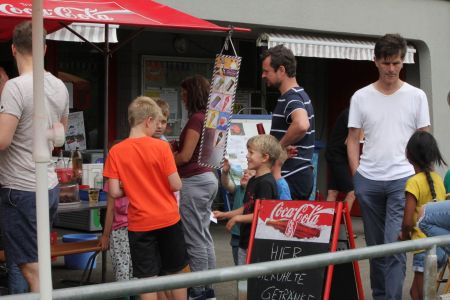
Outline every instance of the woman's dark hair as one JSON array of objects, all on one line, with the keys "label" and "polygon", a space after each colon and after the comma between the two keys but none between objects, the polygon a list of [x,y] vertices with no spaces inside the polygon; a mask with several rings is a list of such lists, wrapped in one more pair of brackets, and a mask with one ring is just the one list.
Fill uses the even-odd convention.
[{"label": "woman's dark hair", "polygon": [[208,80],[204,77],[200,75],[195,75],[184,79],[181,83],[181,87],[186,91],[187,95],[187,100],[186,107],[187,105],[188,114],[191,115],[199,111],[205,110],[207,107],[208,100],[210,89],[210,84]]},{"label": "woman's dark hair", "polygon": [[406,148],[406,155],[409,161],[416,166],[425,173],[430,189],[433,199],[435,199],[436,195],[432,178],[430,173],[433,169],[433,166],[437,164],[438,166],[446,165],[446,163],[442,157],[437,142],[433,136],[433,135],[425,131],[416,131],[411,137],[408,142]]}]

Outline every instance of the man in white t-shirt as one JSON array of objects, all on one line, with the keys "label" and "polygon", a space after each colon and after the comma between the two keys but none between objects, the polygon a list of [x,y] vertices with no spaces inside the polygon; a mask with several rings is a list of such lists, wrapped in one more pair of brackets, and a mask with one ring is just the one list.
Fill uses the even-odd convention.
[{"label": "man in white t-shirt", "polygon": [[[39,288],[36,217],[36,186],[35,163],[32,158],[33,138],[33,85],[32,34],[31,21],[25,21],[16,26],[13,33],[12,53],[17,63],[19,76],[7,81],[1,95],[0,104],[0,196],[1,203],[0,208],[5,251],[7,263],[18,265],[27,281],[32,292],[37,292]],[[66,125],[69,109],[68,92],[63,82],[47,72],[44,75],[44,89],[48,126],[51,127],[53,123],[60,122]],[[50,224],[55,215],[59,199],[59,190],[57,178],[53,164],[49,162],[47,170],[48,178]],[[49,142],[49,152],[52,147]]]},{"label": "man in white t-shirt", "polygon": [[[355,194],[360,204],[363,218],[366,241],[368,246],[396,242],[401,226],[405,202],[405,194],[404,189],[406,181],[415,172],[412,166],[408,161],[405,154],[406,144],[412,134],[417,130],[428,130],[430,122],[427,98],[423,91],[410,85],[399,78],[406,52],[406,42],[399,34],[387,34],[378,40],[375,46],[375,64],[379,73],[379,77],[377,81],[355,92],[351,101],[348,126],[349,130],[347,149],[351,171],[354,176]],[[371,284],[373,299],[402,299],[402,291],[406,265],[406,257],[404,253],[385,257],[370,259]],[[359,137],[362,129],[365,135],[365,144],[361,155]]]}]

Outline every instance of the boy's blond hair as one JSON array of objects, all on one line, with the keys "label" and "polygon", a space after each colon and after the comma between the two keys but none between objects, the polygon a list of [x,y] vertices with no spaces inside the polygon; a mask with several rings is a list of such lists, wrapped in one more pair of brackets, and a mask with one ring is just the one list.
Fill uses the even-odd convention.
[{"label": "boy's blond hair", "polygon": [[267,154],[269,156],[269,160],[271,167],[277,159],[279,159],[282,149],[278,141],[275,137],[271,135],[264,134],[262,135],[253,136],[249,139],[247,143],[247,147],[252,147],[257,151],[263,154]]},{"label": "boy's blond hair", "polygon": [[170,107],[168,103],[162,99],[158,97],[153,97],[155,98],[152,98],[160,108],[162,112],[162,115],[168,119],[169,117],[170,111]]},{"label": "boy's blond hair", "polygon": [[131,102],[131,103],[128,107],[128,120],[130,127],[134,127],[144,122],[146,118],[150,117],[155,120],[162,114],[161,110],[154,100],[149,97],[143,96],[139,96]]}]

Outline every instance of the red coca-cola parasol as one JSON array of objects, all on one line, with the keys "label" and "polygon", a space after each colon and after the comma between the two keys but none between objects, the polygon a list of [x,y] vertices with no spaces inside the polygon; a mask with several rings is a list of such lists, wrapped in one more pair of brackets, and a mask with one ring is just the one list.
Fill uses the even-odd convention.
[{"label": "red coca-cola parasol", "polygon": [[[143,27],[164,28],[211,31],[228,31],[228,27],[223,27],[150,0],[107,0],[85,1],[77,0],[73,1],[61,0],[43,0],[44,14],[44,26],[49,33],[73,22],[94,23],[127,25]],[[19,22],[31,18],[32,6],[31,0],[4,0],[0,5],[0,41],[5,41],[10,39],[12,30]],[[235,31],[249,31],[248,29],[242,28],[234,28]]]},{"label": "red coca-cola parasol", "polygon": [[[136,37],[144,28],[148,27],[165,29],[207,31],[225,32],[231,29],[227,27],[223,27],[150,0],[68,0],[42,0],[44,27],[50,33],[68,25],[73,22],[113,24],[142,27],[137,33],[124,41],[125,43]],[[10,40],[13,28],[19,23],[32,17],[32,0],[5,0],[0,6],[0,42]],[[118,44],[114,48],[110,49],[107,36],[105,36],[105,44],[103,48],[93,46],[105,56],[105,78],[104,113],[105,117],[104,132],[104,153],[106,154],[109,140],[114,138],[109,133],[110,124],[108,117],[108,110],[109,60],[111,56],[117,49],[121,48],[122,44]],[[251,29],[237,27],[233,27],[234,31],[246,32]],[[108,30],[104,30],[106,35]],[[81,40],[85,38],[79,36]]]}]

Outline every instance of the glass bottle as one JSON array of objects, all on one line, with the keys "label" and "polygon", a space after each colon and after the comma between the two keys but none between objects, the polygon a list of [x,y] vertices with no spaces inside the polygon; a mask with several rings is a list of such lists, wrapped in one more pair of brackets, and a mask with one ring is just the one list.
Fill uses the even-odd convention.
[{"label": "glass bottle", "polygon": [[59,156],[55,164],[55,172],[56,172],[59,183],[64,183],[68,181],[67,175],[65,172],[67,171],[65,170],[66,166],[64,160],[63,154],[63,150],[61,149],[59,153]]},{"label": "glass bottle", "polygon": [[96,176],[94,178],[94,188],[98,190],[101,190],[103,187],[103,177],[101,173],[96,173]]},{"label": "glass bottle", "polygon": [[82,155],[78,147],[76,147],[76,149],[72,154],[71,161],[72,159],[72,167],[73,177],[74,181],[80,185],[82,184],[82,166],[83,164]]},{"label": "glass bottle", "polygon": [[73,182],[74,180],[72,164],[72,159],[74,155],[74,151],[72,149],[66,165],[66,170],[65,170],[67,175],[66,182]]},{"label": "glass bottle", "polygon": [[55,165],[55,169],[64,169],[66,167],[65,164],[63,154],[63,150],[61,149],[59,153],[59,156],[57,160]]}]

